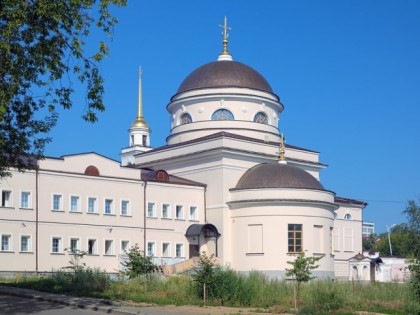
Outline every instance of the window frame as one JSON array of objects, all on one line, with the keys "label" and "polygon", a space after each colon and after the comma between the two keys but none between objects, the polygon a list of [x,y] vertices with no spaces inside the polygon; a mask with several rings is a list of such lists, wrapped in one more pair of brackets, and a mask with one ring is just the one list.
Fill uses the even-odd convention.
[{"label": "window frame", "polygon": [[112,198],[106,198],[104,199],[103,214],[106,215],[113,215],[115,214],[114,209],[114,199]]},{"label": "window frame", "polygon": [[[114,239],[105,239],[104,242],[104,256],[115,256],[115,243]],[[107,248],[107,244],[110,244],[110,247]],[[108,248],[108,252],[107,250]]]},{"label": "window frame", "polygon": [[[253,122],[267,125],[269,124],[269,120],[268,116],[265,112],[261,111],[258,112],[254,115]],[[260,118],[256,116],[264,116],[264,121],[257,121],[257,118]]]},{"label": "window frame", "polygon": [[[302,252],[303,250],[303,224],[290,224],[289,222],[288,227],[288,234],[287,241],[288,239],[287,246],[288,246],[287,251],[290,254],[298,254]],[[298,237],[297,233],[300,233],[300,237]],[[299,239],[301,244],[297,244]],[[295,228],[300,227],[300,230]],[[289,242],[292,240],[292,243]],[[292,246],[292,250],[290,250],[291,248]]]},{"label": "window frame", "polygon": [[[63,211],[63,195],[58,193],[53,193],[52,196],[52,208],[51,206],[52,211],[61,212]],[[56,205],[56,197],[58,197],[58,204],[56,208]]]},{"label": "window frame", "polygon": [[[178,220],[184,220],[184,206],[180,204],[176,204],[175,209],[175,219]],[[178,213],[178,209],[180,206],[181,211],[179,212]],[[179,214],[180,212],[180,216]]]},{"label": "window frame", "polygon": [[[147,241],[147,246],[146,248],[147,252],[147,256],[152,258],[155,257],[156,257],[156,242],[154,241]],[[151,251],[149,247],[149,246],[151,245],[152,246]]]},{"label": "window frame", "polygon": [[182,243],[176,243],[175,248],[175,257],[178,258],[183,258],[185,257],[184,248],[184,244]]},{"label": "window frame", "polygon": [[[32,239],[31,235],[26,234],[22,234],[20,235],[19,246],[19,252],[22,253],[31,253],[32,251]],[[23,244],[22,240],[25,239],[23,238],[27,239],[27,244],[26,242],[27,249],[25,250],[24,251],[22,246]]]},{"label": "window frame", "polygon": [[[1,192],[1,207],[10,208],[14,207],[13,206],[13,191],[10,189],[2,189]],[[5,198],[5,194],[7,193],[8,198],[6,200]]]},{"label": "window frame", "polygon": [[[166,241],[164,241],[163,243],[162,241],[161,256],[164,258],[170,258],[171,256],[171,246],[170,242]],[[164,246],[167,245],[167,252],[165,256]]]},{"label": "window frame", "polygon": [[[80,237],[72,236],[69,239],[69,246],[68,248],[69,254],[74,254],[81,250],[80,247],[81,242],[80,241]],[[77,241],[76,243],[76,247],[74,250],[72,247],[72,241]]]},{"label": "window frame", "polygon": [[[164,219],[171,219],[171,207],[170,203],[164,202],[161,205],[161,218]],[[164,214],[164,206],[167,206],[167,214],[165,217]]]},{"label": "window frame", "polygon": [[[94,256],[98,256],[99,251],[98,244],[98,239],[95,237],[88,237],[87,240],[87,255]],[[90,242],[92,241],[94,242],[92,247],[90,246]]]},{"label": "window frame", "polygon": [[[88,196],[87,199],[87,208],[86,212],[89,214],[98,214],[98,198],[94,196]],[[90,203],[91,199],[92,200],[94,201],[93,206],[93,211],[89,211],[91,210]]]},{"label": "window frame", "polygon": [[[80,203],[80,196],[76,195],[72,195],[70,196],[69,205],[69,212],[74,213],[76,213],[81,212]],[[76,206],[74,211],[73,207],[73,201],[75,197],[76,199]]]},{"label": "window frame", "polygon": [[[215,110],[211,116],[211,120],[214,121],[228,121],[235,120],[233,113],[229,110],[225,108],[223,108]],[[221,117],[224,118],[224,115],[228,115],[226,117],[226,119],[220,119]]]},{"label": "window frame", "polygon": [[[190,205],[189,210],[189,220],[192,221],[198,221],[198,207],[194,205]],[[191,211],[194,207],[195,211],[194,209],[194,215],[192,215]]]},{"label": "window frame", "polygon": [[[63,254],[63,245],[62,247],[63,237],[61,236],[52,236],[51,239],[51,254]],[[54,241],[56,240],[59,242],[55,245],[57,245],[57,249],[55,251],[55,246]]]},{"label": "window frame", "polygon": [[[147,218],[156,218],[156,202],[149,201],[147,204]],[[150,205],[152,205],[152,213],[150,213]]]},{"label": "window frame", "polygon": [[[127,253],[130,249],[130,240],[127,240],[125,239],[120,241],[120,254],[123,255],[127,255]],[[123,249],[123,243],[125,242],[127,243],[126,250]]]},{"label": "window frame", "polygon": [[[130,200],[125,199],[121,199],[120,204],[120,215],[123,216],[130,216],[131,214],[131,205]],[[124,213],[123,214],[123,209],[126,212]],[[123,206],[125,203],[125,207]]]},{"label": "window frame", "polygon": [[[20,196],[20,209],[31,209],[32,207],[32,192],[28,190],[22,190]],[[27,197],[27,198],[24,202],[24,195],[28,196]],[[24,203],[26,203],[26,207],[25,205]]]},{"label": "window frame", "polygon": [[[0,234],[0,242],[1,240],[0,248],[0,252],[13,252],[13,248],[12,235],[11,233],[4,233]],[[4,247],[4,239],[7,239],[7,248]]]}]

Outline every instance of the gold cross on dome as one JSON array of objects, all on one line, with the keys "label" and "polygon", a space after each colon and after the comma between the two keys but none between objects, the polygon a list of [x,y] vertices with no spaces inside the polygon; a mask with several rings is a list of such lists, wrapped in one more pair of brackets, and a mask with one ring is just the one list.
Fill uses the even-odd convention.
[{"label": "gold cross on dome", "polygon": [[225,15],[224,20],[224,25],[219,25],[219,27],[223,28],[223,34],[222,32],[224,40],[227,40],[228,36],[228,30],[231,30],[231,28],[227,26],[227,18]]}]

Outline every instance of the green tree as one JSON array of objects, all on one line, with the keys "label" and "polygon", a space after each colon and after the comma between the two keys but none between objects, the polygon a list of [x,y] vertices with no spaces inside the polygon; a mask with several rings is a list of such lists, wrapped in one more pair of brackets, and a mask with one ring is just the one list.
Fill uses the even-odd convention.
[{"label": "green tree", "polygon": [[93,52],[86,52],[85,41],[92,29],[97,28],[106,36],[110,36],[117,21],[110,13],[111,5],[122,6],[126,5],[126,0],[1,0],[0,5],[0,178],[10,175],[9,168],[14,167],[21,171],[35,167],[34,158],[42,158],[45,146],[51,139],[46,135],[57,123],[59,106],[67,109],[72,106],[72,95],[74,91],[74,81],[78,81],[86,90],[85,98],[86,102],[83,117],[87,122],[96,122],[97,113],[105,109],[103,101],[103,79],[99,70],[99,64],[108,53],[108,46],[100,40]]},{"label": "green tree", "polygon": [[301,252],[293,261],[286,262],[293,267],[289,269],[286,268],[286,277],[292,277],[294,281],[296,291],[296,295],[295,304],[298,305],[300,304],[300,291],[302,283],[307,282],[315,278],[312,274],[312,270],[318,268],[317,262],[323,258],[322,256],[318,257],[305,257],[305,253]]},{"label": "green tree", "polygon": [[134,245],[134,246],[130,248],[128,252],[126,252],[128,256],[128,260],[122,263],[126,269],[126,273],[130,279],[138,277],[143,275],[150,276],[153,272],[157,270],[156,266],[153,262],[151,257],[145,255],[143,251],[139,249],[138,243]]},{"label": "green tree", "polygon": [[192,277],[193,278],[195,291],[198,297],[206,299],[213,290],[214,285],[216,280],[216,275],[215,264],[216,264],[214,255],[209,256],[208,257],[205,252],[199,255],[199,263],[198,261],[200,267],[197,271]]}]

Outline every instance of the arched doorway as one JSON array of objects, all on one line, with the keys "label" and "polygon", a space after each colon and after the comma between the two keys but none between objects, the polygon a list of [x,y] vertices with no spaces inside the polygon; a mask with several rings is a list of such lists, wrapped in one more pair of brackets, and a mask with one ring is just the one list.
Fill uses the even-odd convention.
[{"label": "arched doorway", "polygon": [[217,240],[221,235],[213,224],[193,224],[188,227],[185,235],[189,242],[189,258],[198,257],[200,253],[204,252],[208,255],[218,256],[218,249]]}]

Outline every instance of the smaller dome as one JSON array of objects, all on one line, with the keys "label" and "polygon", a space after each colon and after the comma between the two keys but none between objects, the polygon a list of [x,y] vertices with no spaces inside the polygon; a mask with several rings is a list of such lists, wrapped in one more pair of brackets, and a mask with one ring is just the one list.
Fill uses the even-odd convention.
[{"label": "smaller dome", "polygon": [[259,164],[251,168],[245,172],[238,182],[235,188],[236,190],[241,189],[277,188],[299,188],[304,189],[325,190],[324,188],[318,180],[310,174],[304,170],[292,165],[279,163],[277,164],[267,164]]}]

